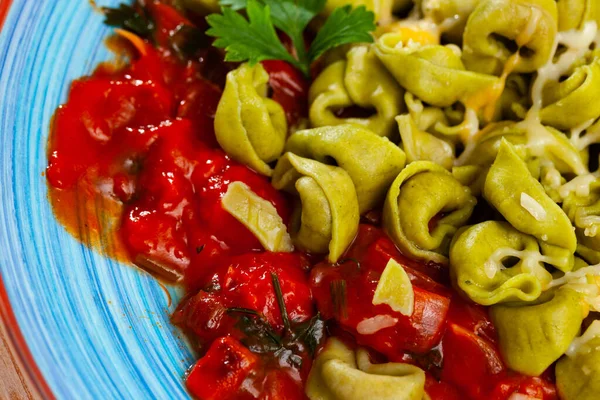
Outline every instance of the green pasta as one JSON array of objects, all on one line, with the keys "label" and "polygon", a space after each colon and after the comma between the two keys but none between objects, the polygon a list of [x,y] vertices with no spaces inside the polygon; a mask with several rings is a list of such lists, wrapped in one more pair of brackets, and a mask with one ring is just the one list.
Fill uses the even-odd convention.
[{"label": "green pasta", "polygon": [[380,206],[391,183],[405,166],[405,153],[385,137],[380,137],[367,129],[351,125],[334,126],[298,131],[290,136],[286,144],[285,150],[300,156],[310,158],[326,164],[332,163],[344,169],[353,181],[358,199],[359,209],[361,213]]},{"label": "green pasta", "polygon": [[279,159],[274,171],[272,184],[275,188],[299,195],[301,206],[297,209],[291,228],[291,234],[295,245],[304,250],[316,253],[329,253],[328,259],[332,262],[336,262],[352,241],[358,229],[359,217],[358,201],[353,183],[350,177],[342,168],[326,165],[314,160],[303,158],[288,152]]},{"label": "green pasta", "polygon": [[558,27],[559,31],[564,31],[582,28],[585,23],[589,21],[594,21],[600,26],[600,3],[595,0],[557,0],[558,16]]},{"label": "green pasta", "polygon": [[483,194],[484,198],[500,212],[512,226],[521,231],[537,238],[544,255],[548,256],[547,262],[564,271],[569,271],[573,266],[573,256],[577,245],[577,241],[568,218],[561,208],[547,195],[542,185],[531,176],[526,164],[519,156],[512,145],[503,139],[496,159],[489,171],[484,185]]},{"label": "green pasta", "polygon": [[453,145],[447,140],[438,137],[428,132],[420,130],[410,113],[396,117],[400,133],[403,148],[406,154],[408,163],[415,161],[432,161],[442,166],[447,169],[451,169],[454,164],[455,158],[455,150]]},{"label": "green pasta", "polygon": [[552,163],[557,170],[564,174],[578,174],[587,172],[587,161],[583,155],[563,133],[551,127],[538,126],[544,135],[543,140],[535,134],[528,136],[528,126],[510,121],[501,121],[488,125],[480,131],[461,156],[460,165],[477,165],[488,168],[495,160],[502,141],[504,140],[510,143],[521,158],[529,160],[533,159],[532,150],[541,155],[543,159]]},{"label": "green pasta", "polygon": [[600,60],[597,53],[592,53],[589,57],[589,62],[575,68],[573,72],[561,82],[552,81],[545,86],[543,93],[543,102],[544,106],[540,113],[541,120],[545,124],[560,129],[572,129],[590,120],[594,120],[600,117],[600,99],[597,93],[600,86]]},{"label": "green pasta", "polygon": [[437,24],[442,25],[451,21],[450,28],[444,32],[446,37],[450,38],[453,43],[461,43],[467,20],[470,15],[476,7],[482,0],[421,0],[421,10],[424,16],[432,19]]},{"label": "green pasta", "polygon": [[593,400],[597,399],[600,392],[600,321],[594,321],[586,331],[582,337],[576,339],[578,342],[575,348],[566,356],[559,360],[556,366],[556,382],[559,395],[562,400]]},{"label": "green pasta", "polygon": [[220,146],[226,151],[229,156],[262,174],[269,176],[273,173],[268,163],[277,160],[283,151],[287,134],[287,122],[283,108],[275,101],[266,97],[269,76],[260,63],[251,68],[248,64],[243,64],[237,69],[228,73],[226,85],[215,115],[215,133]]},{"label": "green pasta", "polygon": [[423,45],[410,41],[401,33],[387,33],[377,40],[375,47],[376,54],[400,84],[404,88],[429,104],[440,107],[450,106],[458,101],[467,103],[483,92],[491,90],[498,82],[498,78],[492,76],[466,70],[455,47],[436,45]]},{"label": "green pasta", "polygon": [[[402,90],[377,58],[370,46],[360,45],[352,48],[346,53],[345,59],[332,63],[317,77],[311,86],[309,94],[310,104],[309,116],[312,125],[316,127],[350,123],[363,126],[382,136],[391,136],[394,132],[394,117],[403,112]],[[361,107],[368,110],[373,109],[374,115],[367,117],[339,117],[336,113],[341,109],[355,106]]]},{"label": "green pasta", "polygon": [[[444,168],[434,163],[426,161],[419,161],[410,164],[401,172],[392,184],[385,201],[383,213],[383,224],[385,229],[402,251],[419,259],[446,264],[449,245],[452,237],[459,227],[463,226],[471,215],[476,202],[469,189],[461,184]],[[439,216],[434,228],[430,230],[430,221]]]},{"label": "green pasta", "polygon": [[577,248],[577,252],[590,262],[596,263],[600,263],[600,181],[596,178],[591,177],[592,181],[587,184],[585,182],[582,184],[583,190],[588,193],[577,193],[577,191],[570,191],[562,202],[562,207],[565,212],[575,227],[575,231],[578,241]]},{"label": "green pasta", "polygon": [[487,0],[480,2],[468,19],[463,38],[463,60],[468,69],[482,73],[500,75],[511,56],[518,53],[520,56],[513,70],[520,73],[533,72],[545,64],[552,54],[554,39],[557,32],[557,8],[554,0]]},{"label": "green pasta", "polygon": [[491,317],[497,330],[500,348],[503,358],[510,368],[527,375],[538,376],[548,368],[551,364],[562,356],[578,333],[585,314],[585,309],[583,305],[581,295],[572,290],[562,288],[551,294],[551,298],[538,304],[530,305],[499,305],[491,307]]},{"label": "green pasta", "polygon": [[375,364],[370,363],[368,352],[363,350],[353,351],[336,338],[331,338],[314,362],[306,386],[306,394],[310,400],[361,400],[370,398],[381,400],[423,400],[425,396],[425,372],[418,367],[408,364],[397,363]]},{"label": "green pasta", "polygon": [[542,266],[540,250],[536,239],[517,230],[505,222],[487,221],[476,225],[464,228],[458,231],[451,244],[450,253],[450,273],[454,286],[475,302],[484,305],[491,305],[499,303],[515,301],[534,301],[541,295],[542,291],[552,280],[552,275]]}]

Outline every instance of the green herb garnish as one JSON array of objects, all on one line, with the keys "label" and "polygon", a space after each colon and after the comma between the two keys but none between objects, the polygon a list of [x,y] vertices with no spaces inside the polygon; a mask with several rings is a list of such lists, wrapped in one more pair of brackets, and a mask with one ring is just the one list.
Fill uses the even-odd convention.
[{"label": "green herb garnish", "polygon": [[284,327],[287,332],[291,331],[291,325],[289,319],[282,292],[278,276],[272,272],[271,273],[272,282],[276,296],[277,301],[279,306]]},{"label": "green herb garnish", "polygon": [[[212,45],[227,50],[225,61],[242,62],[247,61],[252,65],[264,60],[281,60],[289,62],[308,76],[310,71],[310,65],[327,50],[344,44],[360,42],[373,42],[370,32],[375,30],[374,13],[361,6],[353,9],[349,6],[336,8],[323,25],[307,51],[304,42],[304,31],[308,25],[324,7],[327,0],[221,0],[222,14],[212,14],[207,17],[207,21],[211,27],[206,33],[217,38]],[[275,28],[279,29],[291,38],[297,56],[292,56],[281,43]],[[246,10],[248,19],[235,10]]]}]

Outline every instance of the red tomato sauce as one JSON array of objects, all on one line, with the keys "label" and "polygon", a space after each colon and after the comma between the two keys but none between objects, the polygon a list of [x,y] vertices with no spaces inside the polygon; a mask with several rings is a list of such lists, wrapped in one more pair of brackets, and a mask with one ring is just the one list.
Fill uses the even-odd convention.
[{"label": "red tomato sauce", "polygon": [[[221,200],[231,182],[241,181],[274,205],[286,224],[289,220],[292,204],[289,198],[272,187],[268,179],[231,160],[218,146],[212,124],[221,93],[224,73],[233,68],[208,51],[193,59],[181,60],[168,45],[174,32],[193,23],[165,4],[149,3],[158,25],[154,44],[139,40],[131,62],[120,68],[101,66],[94,74],[74,81],[65,104],[56,111],[48,146],[47,176],[50,199],[56,216],[75,237],[117,259],[129,261],[164,280],[183,284],[187,292],[172,317],[173,322],[186,331],[197,345],[200,359],[190,370],[186,382],[191,394],[201,399],[305,399],[304,387],[315,354],[327,335],[343,336],[348,343],[370,349],[373,360],[410,362],[427,371],[426,391],[433,400],[482,399],[506,400],[515,392],[547,400],[557,398],[550,377],[530,378],[508,371],[498,352],[495,330],[484,308],[463,300],[449,287],[447,270],[443,266],[421,263],[404,256],[378,226],[378,218],[369,218],[338,265],[327,264],[322,257],[298,252],[283,254],[265,252],[253,234],[221,207]],[[308,82],[287,63],[270,60],[263,65],[270,75],[271,97],[282,105],[291,126],[306,117]],[[404,266],[415,290],[415,311],[409,318],[384,305],[370,304],[379,279],[390,257]],[[386,314],[398,323],[368,334],[358,328],[361,321]]]}]

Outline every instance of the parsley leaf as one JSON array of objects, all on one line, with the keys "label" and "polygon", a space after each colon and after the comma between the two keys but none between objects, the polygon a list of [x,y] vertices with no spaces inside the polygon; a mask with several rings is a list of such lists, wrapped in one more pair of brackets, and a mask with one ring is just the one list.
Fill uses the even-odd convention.
[{"label": "parsley leaf", "polygon": [[300,62],[307,63],[311,61],[307,57],[303,34],[310,21],[325,7],[326,0],[261,0],[270,7],[272,16],[273,23],[277,28],[286,33],[293,43]]},{"label": "parsley leaf", "polygon": [[206,33],[217,38],[213,43],[214,47],[225,48],[227,52],[225,59],[227,61],[240,62],[247,61],[252,65],[264,60],[270,60],[277,59],[286,61],[306,72],[302,65],[289,54],[278,38],[271,19],[269,6],[262,7],[256,0],[249,0],[247,6],[248,20],[230,8],[223,8],[223,14],[211,14],[206,19],[211,27]]},{"label": "parsley leaf", "polygon": [[[308,25],[325,7],[326,0],[220,0],[223,15],[213,14],[208,16],[207,20],[212,29],[207,30],[208,35],[217,37],[214,43],[215,47],[225,48],[227,52],[226,61],[249,61],[251,65],[264,60],[277,59],[287,61],[299,69],[308,77],[311,64],[327,50],[345,44],[357,42],[373,42],[370,32],[375,29],[374,14],[363,6],[353,9],[349,6],[338,8],[331,14],[317,35],[310,49],[307,52],[304,41],[304,31]],[[292,40],[297,58],[291,56],[285,49],[277,36],[276,27]],[[243,9],[247,11],[248,19],[235,12]]]},{"label": "parsley leaf", "polygon": [[332,48],[345,44],[360,42],[373,42],[373,38],[369,33],[375,29],[374,17],[374,13],[361,6],[353,9],[349,6],[336,8],[319,31],[312,44],[309,53],[310,60],[315,60],[326,51]]},{"label": "parsley leaf", "polygon": [[104,21],[105,25],[121,28],[134,33],[143,38],[150,39],[154,30],[154,23],[143,9],[140,10],[133,6],[122,4],[115,8],[105,7],[101,7],[105,17]]}]

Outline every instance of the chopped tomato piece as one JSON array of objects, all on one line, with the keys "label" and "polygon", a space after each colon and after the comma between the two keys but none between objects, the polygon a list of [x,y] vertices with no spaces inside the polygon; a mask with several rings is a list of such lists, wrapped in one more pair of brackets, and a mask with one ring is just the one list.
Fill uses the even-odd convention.
[{"label": "chopped tomato piece", "polygon": [[288,124],[292,126],[298,123],[300,118],[307,115],[308,105],[308,94],[309,84],[300,71],[286,62],[278,60],[270,60],[261,62],[265,69],[269,74],[269,84],[273,92],[272,99],[280,104],[283,108],[286,114]]},{"label": "chopped tomato piece", "polygon": [[425,390],[431,400],[463,400],[463,397],[456,388],[449,384],[444,382],[440,382],[431,376],[427,374],[425,385]]},{"label": "chopped tomato piece", "polygon": [[202,400],[221,400],[234,399],[243,382],[259,361],[258,357],[236,340],[230,337],[223,337],[214,341],[205,356],[200,359],[192,368],[186,380],[187,387],[192,394]]},{"label": "chopped tomato piece", "polygon": [[[426,275],[412,268],[404,263],[404,258],[396,252],[383,250],[382,243],[389,240],[367,228],[361,228],[355,243],[347,254],[350,258],[343,258],[340,265],[320,264],[311,271],[311,286],[320,312],[327,318],[335,318],[340,325],[354,335],[359,344],[367,345],[393,359],[400,359],[405,352],[426,353],[439,343],[442,336],[450,302],[449,291]],[[414,297],[414,310],[412,316],[406,316],[392,310],[387,304],[373,305],[372,301],[380,276],[392,255],[403,266],[413,285]]]},{"label": "chopped tomato piece", "polygon": [[496,344],[497,338],[495,328],[489,316],[486,308],[477,304],[471,302],[462,298],[462,297],[454,293],[448,314],[448,322],[456,324],[481,337],[493,344]]},{"label": "chopped tomato piece", "polygon": [[442,341],[444,360],[441,376],[442,380],[455,386],[471,399],[476,400],[488,398],[490,387],[498,376],[505,371],[505,367],[496,348],[492,344],[468,330],[454,323],[449,323],[447,330]]}]

